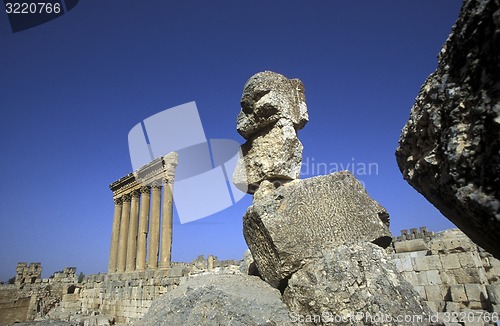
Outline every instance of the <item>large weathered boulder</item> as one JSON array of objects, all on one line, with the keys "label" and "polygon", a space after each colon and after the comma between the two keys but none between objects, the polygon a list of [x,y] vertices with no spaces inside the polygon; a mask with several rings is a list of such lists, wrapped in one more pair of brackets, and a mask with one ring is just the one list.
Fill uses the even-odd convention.
[{"label": "large weathered boulder", "polygon": [[348,171],[301,180],[295,180],[275,188],[276,184],[264,180],[254,196],[254,203],[248,209],[243,218],[243,230],[245,239],[252,254],[261,277],[274,287],[283,290],[289,277],[308,261],[317,258],[325,248],[337,247],[347,241],[362,240],[373,242],[385,248],[389,245],[392,239],[388,228],[389,216],[386,210],[368,195],[361,183]]},{"label": "large weathered boulder", "polygon": [[303,127],[308,120],[307,108],[305,100],[303,83],[297,79],[289,79],[282,75],[274,72],[267,71],[258,73],[250,78],[245,85],[241,101],[241,111],[237,119],[237,130],[247,141],[242,147],[242,155],[239,159],[233,175],[233,183],[240,189],[249,193],[253,193],[263,180],[291,180],[299,178],[302,159],[302,146],[297,136],[297,131]]},{"label": "large weathered boulder", "polygon": [[252,255],[249,249],[248,249],[243,253],[243,258],[240,264],[239,269],[240,272],[247,275],[252,275],[259,276],[259,274]]},{"label": "large weathered boulder", "polygon": [[410,118],[403,129],[396,152],[396,159],[405,179],[475,242],[500,259],[500,247],[497,242],[500,237],[500,2],[496,0],[465,0],[459,17],[449,37],[439,55],[439,64],[437,70],[430,75],[422,87],[411,112]]},{"label": "large weathered boulder", "polygon": [[321,257],[316,260],[307,262],[302,268],[291,276],[284,294],[283,299],[291,311],[290,317],[292,321],[306,320],[307,316],[321,316],[315,320],[311,320],[314,324],[345,325],[428,325],[431,312],[415,290],[398,271],[383,249],[371,243],[365,242],[358,242],[339,246],[332,250],[325,250],[321,252]]},{"label": "large weathered boulder", "polygon": [[231,325],[235,326],[258,325],[291,325],[286,306],[281,300],[280,293],[255,276],[237,275],[206,275],[193,278],[154,301],[152,305],[144,317],[134,324],[143,326],[200,325]]}]

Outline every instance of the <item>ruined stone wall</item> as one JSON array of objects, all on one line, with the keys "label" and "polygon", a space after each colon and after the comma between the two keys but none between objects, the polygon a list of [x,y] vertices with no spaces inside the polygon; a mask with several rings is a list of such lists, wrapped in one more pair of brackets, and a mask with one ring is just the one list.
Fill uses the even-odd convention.
[{"label": "ruined stone wall", "polygon": [[[159,270],[118,274],[113,274],[91,275],[85,278],[79,293],[79,301],[81,305],[81,313],[85,315],[100,314],[114,317],[117,323],[127,323],[143,316],[147,311],[151,305],[152,301],[164,293],[180,284],[183,273],[183,268],[175,267],[168,270]],[[74,303],[75,297],[63,299],[63,307],[67,308],[69,303],[72,309],[77,308]]]},{"label": "ruined stone wall", "polygon": [[11,323],[25,321],[29,310],[31,297],[20,292],[15,285],[3,285],[0,291],[0,325],[5,325]]},{"label": "ruined stone wall", "polygon": [[[39,274],[33,281],[29,277],[29,282],[20,282],[10,285],[0,285],[0,325],[4,325],[32,320],[39,318],[46,318],[102,325],[106,325],[113,322],[127,324],[143,317],[155,299],[186,281],[190,276],[206,273],[232,273],[239,269],[239,261],[218,261],[216,256],[211,255],[207,258],[200,256],[191,263],[173,263],[169,269],[157,269],[140,272],[116,273],[88,275],[79,284],[76,268],[70,267],[56,273],[47,279],[41,279]],[[21,263],[18,267],[19,275],[28,275],[23,271],[33,270],[27,264]],[[42,270],[39,263],[37,269]]]},{"label": "ruined stone wall", "polygon": [[0,286],[0,325],[31,320],[45,315],[60,302],[63,296],[73,284],[77,283],[77,278],[75,274],[77,268],[71,267],[67,268],[60,272],[56,272],[54,275],[47,279],[41,279],[42,267],[40,263],[31,263],[19,262],[16,268],[16,275],[14,284],[4,285]]},{"label": "ruined stone wall", "polygon": [[[238,270],[240,261],[220,261],[213,255],[206,258],[201,255],[191,263],[173,263],[170,269],[123,273],[89,275],[79,284],[75,268],[67,268],[48,279],[37,279],[32,283],[0,285],[0,325],[43,317],[67,320],[103,319],[101,325],[106,325],[106,319],[118,323],[130,323],[142,317],[147,312],[153,301],[184,282],[193,275],[208,273],[234,273]],[[500,313],[500,261],[478,247],[467,237],[457,229],[448,230],[435,234],[423,228],[406,230],[399,236],[393,238],[393,243],[388,249],[398,270],[416,289],[426,301],[433,311],[442,315],[449,312]]]},{"label": "ruined stone wall", "polygon": [[42,268],[41,263],[37,262],[28,264],[24,262],[19,262],[16,268],[15,284],[19,286],[26,284],[31,284],[40,283],[41,279]]},{"label": "ruined stone wall", "polygon": [[42,268],[40,263],[30,263],[29,265],[25,262],[19,262],[16,268],[16,274],[14,284],[2,285],[0,288],[0,325],[5,325],[10,323],[26,321],[33,316],[36,311],[35,303],[32,297],[33,295],[33,290],[39,289],[42,282],[41,276]]},{"label": "ruined stone wall", "polygon": [[61,304],[62,312],[69,313],[79,311],[84,315],[98,314],[113,317],[116,323],[129,323],[143,317],[154,300],[187,280],[191,276],[208,272],[213,272],[217,269],[222,272],[232,272],[239,268],[239,261],[218,261],[215,256],[210,256],[206,259],[202,255],[191,263],[172,263],[172,267],[167,270],[149,270],[142,272],[90,275],[86,277],[75,295],[64,297]]},{"label": "ruined stone wall", "polygon": [[427,302],[431,309],[442,314],[453,312],[472,313],[500,313],[500,261],[496,259],[473,243],[470,239],[457,229],[448,230],[434,234],[424,228],[420,230],[412,229],[408,232],[404,229],[400,237],[394,237],[391,249],[393,259],[398,269],[404,276],[416,289]]}]

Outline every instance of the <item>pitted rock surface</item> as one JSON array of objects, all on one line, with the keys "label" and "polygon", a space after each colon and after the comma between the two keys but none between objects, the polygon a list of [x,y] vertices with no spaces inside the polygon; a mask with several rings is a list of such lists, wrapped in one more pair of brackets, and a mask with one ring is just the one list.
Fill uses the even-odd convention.
[{"label": "pitted rock surface", "polygon": [[235,171],[233,180],[238,188],[245,191],[248,184],[257,189],[262,180],[292,180],[298,178],[300,174],[303,147],[296,134],[291,124],[288,120],[280,119],[277,124],[273,125],[256,137],[241,146],[243,158],[238,160]]},{"label": "pitted rock surface", "polygon": [[289,79],[282,75],[271,71],[266,71],[255,74],[245,84],[241,100],[241,111],[237,119],[237,131],[247,140],[251,139],[253,135],[268,126],[274,124],[279,120],[283,118],[291,122],[295,130],[301,130],[308,121],[308,115],[304,92],[304,87],[302,83],[299,79]]},{"label": "pitted rock surface", "polygon": [[233,183],[241,190],[252,194],[263,180],[291,180],[299,178],[302,159],[302,145],[297,136],[297,131],[303,127],[308,120],[307,108],[305,100],[303,83],[297,79],[289,79],[282,75],[274,72],[267,71],[258,73],[250,78],[245,85],[241,101],[241,111],[237,119],[237,130],[247,141],[242,147],[242,155],[239,159],[233,175]]},{"label": "pitted rock surface", "polygon": [[[428,325],[430,310],[410,283],[406,281],[383,249],[371,243],[365,242],[357,242],[339,246],[335,249],[322,251],[319,259],[307,263],[298,271],[292,275],[283,296],[284,300],[293,314],[305,316],[310,315],[318,315],[323,317],[321,321],[313,324],[326,325],[402,325],[395,320],[401,316],[421,316],[422,323],[415,320],[407,324],[418,325]],[[390,321],[389,316],[395,319]]]},{"label": "pitted rock surface", "polygon": [[437,70],[429,76],[422,87],[410,114],[410,118],[403,129],[396,152],[397,163],[405,179],[475,242],[500,259],[500,247],[497,242],[500,237],[500,0],[465,0],[460,15],[449,37],[439,55],[439,62]]},{"label": "pitted rock surface", "polygon": [[254,203],[248,209],[243,218],[244,237],[251,251],[261,277],[274,287],[282,289],[290,275],[297,271],[306,261],[316,259],[323,249],[335,247],[352,240],[362,240],[376,243],[385,248],[391,243],[391,234],[388,228],[389,216],[386,210],[368,195],[361,184],[348,170],[328,175],[292,181],[276,188],[270,181],[264,181],[254,196]]},{"label": "pitted rock surface", "polygon": [[256,276],[238,275],[205,275],[192,278],[185,283],[166,293],[159,299],[154,301],[147,314],[134,325],[141,326],[201,325],[230,325],[235,326],[258,325],[291,325],[286,305],[281,301],[280,293]]}]

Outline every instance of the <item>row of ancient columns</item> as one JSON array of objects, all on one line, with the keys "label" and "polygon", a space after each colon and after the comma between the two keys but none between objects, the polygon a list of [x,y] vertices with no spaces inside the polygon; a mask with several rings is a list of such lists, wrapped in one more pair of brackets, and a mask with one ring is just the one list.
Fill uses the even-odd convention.
[{"label": "row of ancient columns", "polygon": [[[112,231],[110,256],[108,269],[110,273],[118,272],[143,271],[147,269],[166,268],[170,267],[171,259],[172,233],[172,193],[171,186],[165,178],[163,187],[160,183],[152,186],[144,186],[133,190],[114,199],[115,204]],[[164,190],[163,201],[161,199],[162,187]]]}]

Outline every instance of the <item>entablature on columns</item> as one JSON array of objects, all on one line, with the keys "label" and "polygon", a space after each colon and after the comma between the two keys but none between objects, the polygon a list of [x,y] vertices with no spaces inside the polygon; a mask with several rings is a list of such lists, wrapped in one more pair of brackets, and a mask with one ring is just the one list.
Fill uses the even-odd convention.
[{"label": "entablature on columns", "polygon": [[113,198],[117,199],[121,197],[125,194],[129,194],[133,191],[138,190],[144,186],[158,186],[162,183],[169,184],[173,183],[175,175],[175,169],[177,165],[177,152],[172,152],[154,160],[135,171],[125,176],[110,184],[109,187],[113,194]]}]

